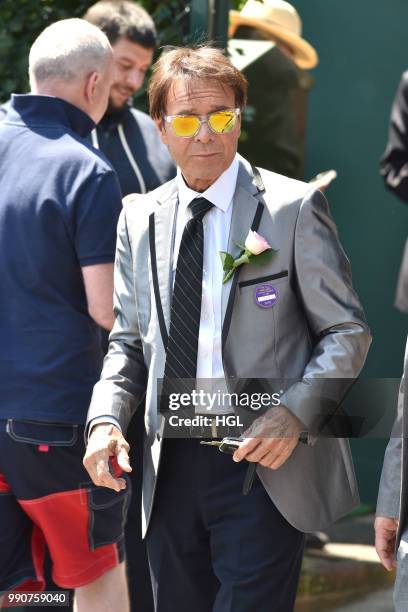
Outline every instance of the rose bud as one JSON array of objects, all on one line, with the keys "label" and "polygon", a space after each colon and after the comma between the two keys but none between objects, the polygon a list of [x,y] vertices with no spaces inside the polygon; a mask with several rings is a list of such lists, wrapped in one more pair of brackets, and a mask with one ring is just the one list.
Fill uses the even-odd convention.
[{"label": "rose bud", "polygon": [[258,255],[266,250],[271,248],[266,239],[256,232],[251,230],[250,229],[245,242],[245,247],[250,253],[254,255]]}]

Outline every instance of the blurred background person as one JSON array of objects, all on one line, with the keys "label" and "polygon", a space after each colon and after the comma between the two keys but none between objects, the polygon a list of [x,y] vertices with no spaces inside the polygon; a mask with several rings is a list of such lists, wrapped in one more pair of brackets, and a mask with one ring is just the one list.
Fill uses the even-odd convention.
[{"label": "blurred background person", "polygon": [[[395,97],[391,112],[387,145],[381,160],[380,168],[386,187],[404,203],[408,203],[408,71],[403,73]],[[408,239],[406,240],[399,276],[395,301],[395,305],[401,312],[408,313]]]},{"label": "blurred background person", "polygon": [[408,475],[407,445],[408,441],[408,395],[406,391],[406,384],[408,373],[408,343],[407,341],[405,356],[404,371],[401,383],[398,404],[398,416],[389,442],[386,450],[380,484],[375,523],[375,541],[377,553],[384,567],[389,571],[396,567],[397,571],[396,580],[394,588],[394,603],[396,612],[405,612],[408,608],[408,501],[407,497]]},{"label": "blurred background person", "polygon": [[110,91],[108,109],[101,121],[92,133],[92,143],[105,154],[118,174],[123,196],[133,193],[145,193],[157,187],[175,176],[175,167],[166,148],[161,141],[156,126],[147,114],[132,107],[132,98],[143,86],[146,73],[152,61],[157,41],[156,29],[152,18],[139,4],[129,1],[101,0],[89,8],[83,18],[100,28],[107,36],[113,49],[115,64],[114,80]]},{"label": "blurred background person", "polygon": [[239,50],[239,42],[245,40],[244,55],[248,53],[250,64],[241,68],[248,81],[248,104],[243,117],[239,152],[256,165],[292,178],[303,179],[304,167],[304,145],[306,129],[307,95],[313,83],[313,79],[306,70],[314,68],[318,63],[318,56],[315,50],[302,36],[302,24],[299,14],[291,4],[282,0],[248,0],[240,12],[231,9],[229,34],[230,38],[239,39],[233,46]]}]

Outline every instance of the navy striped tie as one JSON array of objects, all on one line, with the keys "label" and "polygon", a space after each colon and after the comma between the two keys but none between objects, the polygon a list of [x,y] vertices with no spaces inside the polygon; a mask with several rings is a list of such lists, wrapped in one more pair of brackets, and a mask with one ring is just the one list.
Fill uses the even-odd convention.
[{"label": "navy striped tie", "polygon": [[[188,205],[193,216],[185,226],[180,244],[175,277],[171,309],[171,316],[163,383],[163,391],[161,403],[161,409],[167,410],[168,394],[173,393],[190,392],[194,388],[197,371],[197,360],[198,342],[201,311],[203,264],[204,239],[203,226],[203,217],[214,205],[204,198],[197,198]],[[190,379],[184,383],[179,379]]]}]

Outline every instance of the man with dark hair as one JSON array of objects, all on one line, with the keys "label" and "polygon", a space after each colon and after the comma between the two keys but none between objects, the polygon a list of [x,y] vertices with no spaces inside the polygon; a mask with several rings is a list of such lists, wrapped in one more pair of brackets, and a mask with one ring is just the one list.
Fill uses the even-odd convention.
[{"label": "man with dark hair", "polygon": [[153,21],[149,14],[139,5],[131,1],[125,0],[101,0],[89,8],[84,16],[84,18],[100,28],[106,35],[112,45],[118,42],[119,38],[125,38],[134,43],[147,49],[154,49],[157,42],[157,32]]},{"label": "man with dark hair", "polygon": [[131,193],[145,193],[157,187],[174,176],[175,169],[166,147],[161,142],[158,130],[148,115],[131,107],[131,97],[142,87],[146,73],[152,61],[157,41],[157,34],[153,20],[141,6],[130,1],[101,0],[89,8],[84,18],[98,27],[106,34],[113,48],[115,67],[114,81],[111,87],[107,112],[92,134],[92,143],[108,157],[118,175],[123,195]]},{"label": "man with dark hair", "polygon": [[[146,396],[143,490],[143,516],[157,612],[247,612],[272,610],[290,612],[294,607],[304,542],[304,532],[324,528],[359,503],[348,440],[315,437],[362,367],[371,339],[359,301],[352,287],[349,263],[341,246],[324,195],[308,185],[253,166],[236,153],[246,97],[246,79],[217,48],[204,47],[174,49],[162,55],[155,66],[149,88],[150,111],[178,167],[176,178],[149,194],[129,196],[118,225],[115,279],[115,322],[100,382],[95,385],[88,417],[89,441],[84,463],[94,482],[123,493],[127,481],[109,472],[109,460],[114,457],[124,472],[130,472],[126,431],[131,418]],[[242,407],[232,393],[260,383],[270,390],[278,383],[280,405],[273,404],[271,394],[266,394],[265,409],[248,430],[240,430]],[[218,438],[209,445],[219,445],[224,430],[235,425],[241,435],[233,458],[203,444],[195,438]],[[208,403],[200,400],[205,383],[216,385]],[[185,420],[182,405],[192,418]],[[168,394],[171,388],[183,393]]]}]

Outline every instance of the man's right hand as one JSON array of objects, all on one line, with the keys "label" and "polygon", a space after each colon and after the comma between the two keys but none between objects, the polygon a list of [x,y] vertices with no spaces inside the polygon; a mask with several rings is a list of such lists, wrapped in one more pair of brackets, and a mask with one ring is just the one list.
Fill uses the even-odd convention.
[{"label": "man's right hand", "polygon": [[375,531],[375,548],[382,564],[389,572],[396,567],[395,552],[396,535],[398,528],[398,520],[395,518],[376,516],[374,525]]},{"label": "man's right hand", "polygon": [[109,461],[111,457],[115,457],[120,468],[125,472],[131,472],[132,469],[129,463],[129,445],[118,428],[111,424],[100,423],[96,425],[92,429],[83,463],[92,480],[96,485],[110,488],[118,492],[126,487],[126,482],[124,478],[115,478],[112,474],[109,468]]}]

